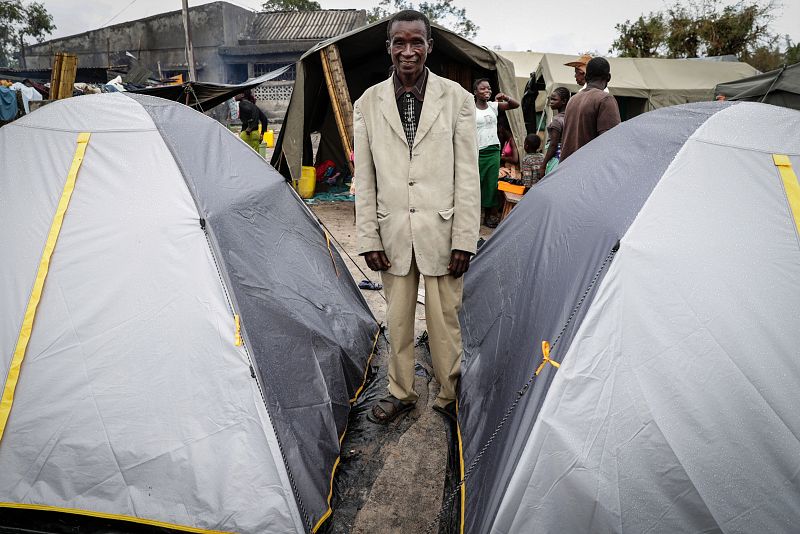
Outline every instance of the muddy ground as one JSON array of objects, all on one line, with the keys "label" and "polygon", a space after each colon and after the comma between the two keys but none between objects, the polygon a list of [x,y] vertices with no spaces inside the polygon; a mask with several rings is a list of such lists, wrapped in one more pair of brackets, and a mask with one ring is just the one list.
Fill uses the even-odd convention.
[{"label": "muddy ground", "polygon": [[[448,435],[453,429],[432,407],[439,386],[433,375],[429,352],[423,336],[416,349],[417,363],[416,389],[420,396],[416,408],[404,417],[384,427],[371,424],[365,417],[374,402],[386,393],[388,356],[388,336],[382,336],[372,365],[373,371],[368,387],[354,408],[342,447],[342,459],[334,484],[333,513],[324,530],[329,534],[407,533],[452,532],[450,511],[444,513],[441,528],[436,520],[442,506],[443,495],[451,494],[452,481],[446,482],[449,440]],[[357,283],[366,277],[380,283],[380,275],[369,270],[362,257],[358,256],[354,220],[354,204],[350,202],[318,203],[309,206],[335,239],[335,243]],[[361,290],[378,322],[385,323],[386,303],[382,291]],[[420,284],[414,333],[419,340],[425,331],[424,286]],[[481,236],[487,238],[492,234],[490,229],[481,226]]]}]

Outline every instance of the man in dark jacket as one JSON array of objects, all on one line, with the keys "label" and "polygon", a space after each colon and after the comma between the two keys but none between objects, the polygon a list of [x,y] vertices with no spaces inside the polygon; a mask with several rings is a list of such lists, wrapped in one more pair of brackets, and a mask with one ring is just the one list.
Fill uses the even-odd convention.
[{"label": "man in dark jacket", "polygon": [[586,87],[570,98],[565,111],[565,121],[560,160],[562,162],[587,143],[620,123],[620,114],[616,99],[604,90],[611,78],[609,62],[605,59],[600,57],[594,57],[588,63],[586,69]]},{"label": "man in dark jacket", "polygon": [[239,103],[239,115],[242,125],[242,129],[240,137],[257,152],[261,141],[261,136],[258,131],[259,122],[261,125],[261,131],[266,133],[268,126],[267,117],[255,103],[251,94],[244,93],[236,96]]}]

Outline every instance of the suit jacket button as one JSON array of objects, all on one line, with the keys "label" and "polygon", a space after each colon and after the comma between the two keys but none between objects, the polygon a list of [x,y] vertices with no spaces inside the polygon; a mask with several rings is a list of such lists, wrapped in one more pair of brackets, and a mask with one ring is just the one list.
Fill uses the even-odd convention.
[{"label": "suit jacket button", "polygon": [[409,182],[408,184],[409,186],[413,186],[414,184],[413,180],[412,182]]},{"label": "suit jacket button", "polygon": [[410,212],[413,213],[415,212],[415,208],[410,208]]}]

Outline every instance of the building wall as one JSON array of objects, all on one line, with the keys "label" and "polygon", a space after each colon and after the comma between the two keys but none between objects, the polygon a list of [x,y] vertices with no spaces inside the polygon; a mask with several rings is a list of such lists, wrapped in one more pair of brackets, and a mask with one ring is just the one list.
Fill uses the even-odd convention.
[{"label": "building wall", "polygon": [[[158,61],[164,74],[187,70],[184,46],[184,32],[181,11],[178,10],[38,44],[26,47],[26,60],[29,68],[50,68],[55,52],[67,52],[77,54],[79,66],[96,67],[131,64],[131,59],[126,55],[126,51],[137,57],[141,66],[150,70],[158,77]],[[216,2],[190,8],[189,13],[197,74],[200,81],[225,82],[225,70],[222,59],[217,51],[220,46],[236,45],[242,29],[246,27],[253,12],[225,2]]]}]

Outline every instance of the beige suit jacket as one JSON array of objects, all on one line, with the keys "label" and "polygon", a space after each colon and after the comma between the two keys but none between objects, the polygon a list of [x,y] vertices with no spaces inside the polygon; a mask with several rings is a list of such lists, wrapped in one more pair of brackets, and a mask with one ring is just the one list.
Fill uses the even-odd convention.
[{"label": "beige suit jacket", "polygon": [[393,82],[391,78],[368,89],[354,105],[354,126],[356,218],[359,253],[384,250],[391,264],[390,274],[405,276],[409,271],[413,252],[420,274],[431,276],[446,275],[452,249],[475,253],[480,223],[480,193],[474,97],[454,82],[429,73],[420,120],[412,150],[408,146],[396,103]]}]

